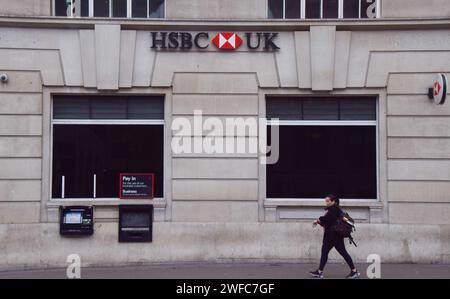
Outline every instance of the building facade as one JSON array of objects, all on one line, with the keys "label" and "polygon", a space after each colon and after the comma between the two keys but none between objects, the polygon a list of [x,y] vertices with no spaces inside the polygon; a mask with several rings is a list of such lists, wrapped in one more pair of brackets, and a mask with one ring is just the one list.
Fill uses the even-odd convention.
[{"label": "building facade", "polygon": [[[323,213],[323,196],[333,192],[342,198],[342,206],[357,220],[356,247],[348,250],[361,262],[371,254],[379,254],[382,262],[450,262],[450,103],[435,104],[428,94],[438,74],[450,74],[450,7],[447,0],[296,0],[162,0],[0,1],[0,74],[6,74],[0,83],[0,268],[66,266],[68,254],[79,254],[84,265],[114,265],[138,263],[192,261],[316,261],[320,256],[321,230],[311,228],[311,222]],[[118,243],[119,205],[154,205],[152,243]],[[64,206],[94,206],[94,235],[71,239],[60,235],[60,208]],[[153,199],[119,199],[119,174],[145,172],[154,174]],[[260,152],[263,146],[270,144],[275,163]],[[244,150],[237,149],[234,142],[227,151],[221,144],[230,140],[243,143]],[[220,139],[226,130],[235,133]]]}]

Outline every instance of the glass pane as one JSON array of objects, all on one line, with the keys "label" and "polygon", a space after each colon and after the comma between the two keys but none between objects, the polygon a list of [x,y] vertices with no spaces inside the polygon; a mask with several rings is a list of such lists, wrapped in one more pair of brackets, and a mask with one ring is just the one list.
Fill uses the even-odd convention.
[{"label": "glass pane", "polygon": [[344,0],[344,18],[359,18],[359,1],[361,0]]},{"label": "glass pane", "polygon": [[282,19],[283,17],[283,0],[269,0],[268,4],[269,18],[272,19]]},{"label": "glass pane", "polygon": [[300,10],[301,4],[300,6],[301,1],[299,0],[285,0],[285,6],[286,4],[285,11],[285,17],[289,19],[299,19],[301,15],[300,12],[301,8]]},{"label": "glass pane", "polygon": [[152,18],[164,18],[165,16],[165,1],[163,0],[150,0],[149,3],[149,17]]},{"label": "glass pane", "polygon": [[280,97],[278,98],[272,97],[266,99],[266,114],[268,119],[274,118],[278,118],[282,120],[376,120],[376,101],[374,98],[362,97],[340,98],[341,97],[331,98],[320,97],[310,98]]},{"label": "glass pane", "polygon": [[125,99],[112,97],[110,98],[103,98],[91,101],[91,119],[127,119],[127,103]]},{"label": "glass pane", "polygon": [[53,104],[53,118],[56,119],[155,119],[164,120],[164,98],[157,96],[138,96],[125,98],[121,97],[93,96],[94,97],[72,96],[55,96]]},{"label": "glass pane", "polygon": [[345,99],[340,101],[340,120],[376,120],[376,104],[375,100],[369,99],[349,99],[347,100]]},{"label": "glass pane", "polygon": [[65,97],[63,98],[55,97],[53,104],[53,119],[90,119],[90,106],[88,98],[78,97]]},{"label": "glass pane", "polygon": [[321,0],[305,0],[306,2],[306,10],[305,14],[306,18],[320,18]]},{"label": "glass pane", "polygon": [[89,0],[73,0],[72,2],[74,7],[73,14],[74,16],[83,17],[89,16]]},{"label": "glass pane", "polygon": [[275,99],[267,99],[266,104],[266,113],[268,119],[277,118],[281,120],[301,120],[302,109],[301,105],[302,101],[299,99],[279,99],[281,98]]},{"label": "glass pane", "polygon": [[361,18],[376,18],[376,0],[361,0]]},{"label": "glass pane", "polygon": [[323,18],[338,18],[338,0],[323,0]]},{"label": "glass pane", "polygon": [[113,17],[127,17],[127,0],[113,0],[112,5]]},{"label": "glass pane", "polygon": [[304,100],[303,105],[303,120],[339,120],[339,104],[338,100],[334,99],[325,100],[321,99],[312,99],[308,100]]},{"label": "glass pane", "polygon": [[53,126],[53,157],[52,196],[55,198],[62,198],[62,176],[65,176],[65,185],[64,192],[66,198],[93,198],[93,175],[92,168],[88,166],[93,162],[94,157],[90,154],[95,151],[94,144],[86,144],[82,146],[79,142],[92,139],[91,133],[84,130],[76,130],[76,126]]},{"label": "glass pane", "polygon": [[71,16],[70,9],[70,0],[55,0],[55,16]]},{"label": "glass pane", "polygon": [[[333,193],[342,198],[353,199],[375,199],[377,194],[376,189],[377,184],[376,173],[376,126],[280,126],[279,131],[280,136],[279,155],[278,163],[271,165],[267,165],[267,198],[322,198],[329,193]],[[267,131],[270,136],[270,126]]]},{"label": "glass pane", "polygon": [[137,18],[147,18],[147,0],[132,0],[132,17]]},{"label": "glass pane", "polygon": [[89,15],[89,0],[80,0],[80,7],[81,5],[79,16],[86,17],[90,16]]},{"label": "glass pane", "polygon": [[65,175],[65,198],[93,198],[93,175],[96,174],[96,194],[98,198],[117,198],[119,194],[119,173],[155,173],[155,197],[163,197],[163,125],[53,125],[53,165],[52,194],[53,198],[61,198],[61,176]]},{"label": "glass pane", "polygon": [[95,0],[94,3],[94,16],[97,17],[109,17],[109,0]]},{"label": "glass pane", "polygon": [[164,119],[164,99],[162,98],[151,99],[151,100],[133,97],[130,97],[128,101],[127,114],[128,112],[128,119],[160,119],[160,120]]}]

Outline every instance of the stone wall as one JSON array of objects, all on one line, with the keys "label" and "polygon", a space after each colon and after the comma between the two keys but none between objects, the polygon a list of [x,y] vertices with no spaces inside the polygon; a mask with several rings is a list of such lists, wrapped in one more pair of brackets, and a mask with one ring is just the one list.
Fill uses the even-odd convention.
[{"label": "stone wall", "polygon": [[[251,52],[244,45],[236,51],[223,53],[211,46],[205,51],[168,52],[151,50],[149,30],[124,30],[118,25],[97,25],[92,29],[62,28],[47,29],[6,27],[0,28],[0,72],[9,74],[9,83],[0,83],[0,251],[8,257],[1,266],[27,265],[32,266],[61,265],[69,251],[80,252],[88,263],[98,263],[240,259],[317,259],[320,233],[311,231],[309,221],[321,214],[321,202],[270,203],[265,197],[265,172],[256,155],[177,155],[170,152],[171,126],[165,126],[165,192],[155,226],[155,243],[150,245],[125,245],[117,243],[117,202],[96,202],[96,234],[79,242],[59,237],[57,207],[70,202],[50,201],[51,155],[51,93],[130,94],[166,94],[166,124],[180,116],[192,118],[194,109],[202,109],[205,115],[222,118],[230,116],[264,117],[265,94],[378,95],[379,181],[379,197],[377,202],[346,203],[363,223],[358,231],[361,247],[355,253],[361,261],[370,253],[380,253],[384,261],[413,262],[448,262],[450,198],[450,144],[449,105],[436,106],[426,97],[435,72],[450,73],[450,30],[354,30],[337,31],[335,26],[312,26],[310,31],[281,31],[277,42],[282,49],[275,53],[260,51]],[[258,136],[244,135],[239,137],[258,140]],[[37,254],[30,254],[31,248],[37,248]]]},{"label": "stone wall", "polygon": [[0,73],[7,72],[10,81],[6,84],[0,84],[0,223],[38,223],[40,219],[42,147],[42,85],[39,71],[25,70],[5,71],[0,66]]},{"label": "stone wall", "polygon": [[[82,266],[96,266],[123,265],[168,262],[189,262],[196,261],[219,262],[244,261],[249,262],[317,262],[320,256],[322,232],[320,228],[313,229],[309,223],[230,223],[218,222],[209,224],[184,222],[157,222],[153,228],[153,243],[117,243],[117,223],[96,223],[93,237],[81,238],[60,238],[57,224],[17,225],[0,225],[0,250],[2,254],[0,261],[0,269],[38,268],[53,267],[67,267],[67,255],[72,254],[80,254]],[[359,226],[355,237],[358,247],[347,245],[349,252],[358,263],[365,263],[368,255],[379,254],[382,263],[423,263],[450,262],[449,226],[423,225],[409,225],[363,224]],[[344,262],[334,249],[330,254],[330,262]]]},{"label": "stone wall", "polygon": [[0,0],[0,15],[13,16],[49,16],[53,14],[51,9],[52,5],[52,0],[22,0],[18,1],[4,0]]}]

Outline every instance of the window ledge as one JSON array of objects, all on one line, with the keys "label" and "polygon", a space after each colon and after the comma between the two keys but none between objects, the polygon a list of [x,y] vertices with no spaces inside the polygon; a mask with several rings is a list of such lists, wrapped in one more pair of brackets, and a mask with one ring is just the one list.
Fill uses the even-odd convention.
[{"label": "window ledge", "polygon": [[138,204],[147,205],[152,204],[156,208],[164,208],[166,205],[166,200],[163,198],[157,198],[149,200],[141,199],[143,200],[133,199],[135,200],[127,199],[112,199],[114,198],[108,199],[97,199],[91,198],[93,199],[52,199],[47,202],[47,207],[52,208],[63,206],[77,205],[100,206],[109,206],[132,205],[140,205]]},{"label": "window ledge", "polygon": [[[311,207],[323,207],[324,205],[323,199],[294,199],[280,198],[282,199],[275,198],[271,198],[264,201],[264,208],[275,208],[280,206]],[[379,200],[375,199],[341,199],[340,204],[343,207],[367,207],[373,209],[380,209],[384,206]]]}]

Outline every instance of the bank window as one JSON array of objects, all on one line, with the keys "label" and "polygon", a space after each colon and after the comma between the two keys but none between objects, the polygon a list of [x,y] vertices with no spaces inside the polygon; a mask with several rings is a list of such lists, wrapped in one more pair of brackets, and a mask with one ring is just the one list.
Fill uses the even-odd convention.
[{"label": "bank window", "polygon": [[[278,126],[279,158],[277,162],[266,166],[266,190],[267,198],[298,198],[307,199],[322,198],[329,193],[338,194],[341,198],[350,199],[377,199],[377,124],[376,99],[369,97],[332,98],[310,97],[268,97],[266,102],[268,145],[274,147],[271,126]],[[277,124],[273,119],[279,119]]]},{"label": "bank window", "polygon": [[165,0],[53,0],[54,16],[79,17],[103,17],[126,18],[165,18]]},{"label": "bank window", "polygon": [[52,198],[59,199],[89,199],[102,198],[115,199],[119,197],[119,179],[120,173],[154,173],[154,197],[163,197],[163,161],[164,137],[164,98],[159,96],[132,96],[128,97],[110,96],[55,96],[53,100],[52,141]]},{"label": "bank window", "polygon": [[268,15],[269,19],[335,19],[340,18],[367,19],[376,18],[380,17],[380,0],[268,0]]}]

